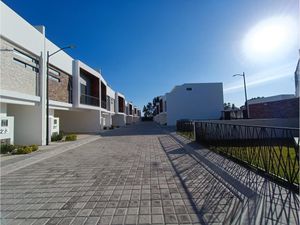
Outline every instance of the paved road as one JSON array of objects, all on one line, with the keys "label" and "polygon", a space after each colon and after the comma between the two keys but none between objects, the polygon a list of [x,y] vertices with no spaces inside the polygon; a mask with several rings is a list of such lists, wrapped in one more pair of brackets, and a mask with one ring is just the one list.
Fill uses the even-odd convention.
[{"label": "paved road", "polygon": [[5,175],[1,179],[1,224],[81,224],[89,225],[100,224],[106,225],[113,224],[290,224],[299,224],[299,219],[297,211],[299,207],[299,199],[297,195],[248,171],[229,161],[209,151],[198,146],[194,146],[186,140],[173,133],[172,135],[150,122],[145,122],[104,133],[102,138],[74,149],[66,151],[44,160]]}]

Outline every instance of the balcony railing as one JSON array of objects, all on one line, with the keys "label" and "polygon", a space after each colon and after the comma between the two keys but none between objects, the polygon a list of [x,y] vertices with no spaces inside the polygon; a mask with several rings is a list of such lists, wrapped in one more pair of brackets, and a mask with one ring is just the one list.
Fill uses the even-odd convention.
[{"label": "balcony railing", "polygon": [[80,100],[80,104],[82,104],[94,106],[99,106],[99,98],[93,96],[82,94],[81,93]]},{"label": "balcony railing", "polygon": [[241,125],[210,122],[177,121],[177,130],[183,132],[195,132],[196,141],[210,149],[231,159],[245,166],[269,177],[297,191],[299,187],[299,129],[295,128],[286,128],[274,127]]}]

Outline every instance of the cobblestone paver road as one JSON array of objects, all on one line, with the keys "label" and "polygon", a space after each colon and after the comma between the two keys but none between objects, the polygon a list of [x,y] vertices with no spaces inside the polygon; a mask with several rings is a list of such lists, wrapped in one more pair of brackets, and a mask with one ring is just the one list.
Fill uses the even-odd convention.
[{"label": "cobblestone paver road", "polygon": [[[98,224],[108,225],[127,224],[213,224],[232,223],[228,216],[237,217],[231,213],[239,205],[233,202],[239,201],[240,197],[230,193],[230,189],[212,175],[206,176],[208,172],[182,150],[178,144],[154,124],[150,123],[141,123],[105,133],[103,138],[44,160],[8,174],[1,178],[1,224],[15,225],[20,224],[50,225],[55,224],[93,225]],[[193,187],[194,193],[187,191],[189,187]],[[195,185],[202,188],[195,192]],[[258,220],[253,220],[248,224],[254,224]],[[202,204],[202,208],[197,209],[197,205]],[[217,189],[212,189],[218,182]],[[209,207],[203,207],[205,203]],[[289,216],[295,212],[289,212]],[[194,169],[188,173],[190,168]]]}]

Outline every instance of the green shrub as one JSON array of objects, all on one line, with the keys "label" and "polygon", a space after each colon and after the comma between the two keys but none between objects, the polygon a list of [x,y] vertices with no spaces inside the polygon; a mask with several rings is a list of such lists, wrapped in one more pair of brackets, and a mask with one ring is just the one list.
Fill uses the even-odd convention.
[{"label": "green shrub", "polygon": [[6,144],[1,144],[0,151],[1,154],[4,154],[12,152],[16,147],[14,145]]},{"label": "green shrub", "polygon": [[30,145],[29,148],[30,146],[33,152],[38,150],[38,145]]},{"label": "green shrub", "polygon": [[107,130],[107,127],[103,127],[104,130]]},{"label": "green shrub", "polygon": [[55,133],[53,133],[51,137],[51,141],[59,141],[63,139],[63,132],[60,132],[59,135],[56,131]]},{"label": "green shrub", "polygon": [[32,152],[32,147],[28,146],[19,146],[18,148],[13,151],[12,150],[12,154],[27,154]]},{"label": "green shrub", "polygon": [[77,140],[77,135],[75,134],[70,134],[66,136],[65,141],[73,141]]}]

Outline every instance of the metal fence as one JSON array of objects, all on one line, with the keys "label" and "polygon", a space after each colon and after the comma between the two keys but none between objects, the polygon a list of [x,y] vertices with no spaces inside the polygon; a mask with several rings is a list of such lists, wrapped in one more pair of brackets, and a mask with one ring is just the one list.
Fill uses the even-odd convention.
[{"label": "metal fence", "polygon": [[194,132],[194,122],[191,120],[178,120],[176,124],[176,127],[177,131],[182,132]]},{"label": "metal fence", "polygon": [[295,128],[287,128],[260,126],[254,126],[233,124],[229,124],[213,122],[197,122],[177,121],[177,127],[178,131],[184,132],[190,132],[194,129],[196,141],[204,145],[210,149],[228,157],[238,162],[255,170],[295,188],[299,188],[299,129]]}]

